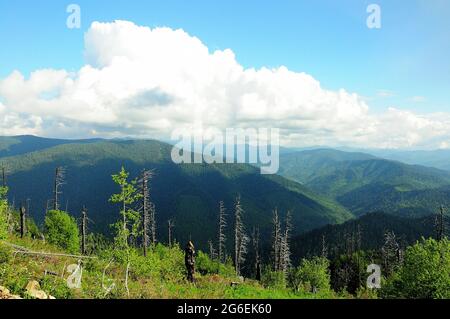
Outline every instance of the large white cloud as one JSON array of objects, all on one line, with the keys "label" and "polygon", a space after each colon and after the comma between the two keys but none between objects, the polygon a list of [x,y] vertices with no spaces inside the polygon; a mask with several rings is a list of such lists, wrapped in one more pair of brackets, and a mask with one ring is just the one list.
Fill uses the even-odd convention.
[{"label": "large white cloud", "polygon": [[127,21],[116,21],[112,23],[93,23],[85,36],[85,51],[86,65],[73,74],[64,70],[36,70],[27,79],[17,70],[0,82],[0,135],[27,134],[64,137],[121,136],[168,138],[175,128],[195,126],[223,128],[232,127],[276,127],[281,129],[283,143],[289,145],[340,145],[374,147],[440,147],[450,141],[450,114],[433,114],[421,115],[392,108],[381,114],[372,114],[364,100],[356,94],[344,90],[332,91],[323,89],[318,81],[307,74],[293,72],[284,67],[273,69],[245,69],[236,60],[233,52],[229,49],[212,52],[198,39],[181,30],[141,27]]}]

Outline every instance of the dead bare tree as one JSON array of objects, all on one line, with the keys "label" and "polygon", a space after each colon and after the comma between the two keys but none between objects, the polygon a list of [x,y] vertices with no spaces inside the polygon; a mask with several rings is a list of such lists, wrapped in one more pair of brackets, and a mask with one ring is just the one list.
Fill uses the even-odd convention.
[{"label": "dead bare tree", "polygon": [[218,244],[218,255],[219,261],[224,262],[225,262],[226,256],[226,237],[225,230],[227,225],[226,220],[226,209],[223,201],[220,201],[219,206],[219,223]]},{"label": "dead bare tree", "polygon": [[280,255],[280,271],[281,271],[287,275],[287,272],[291,266],[291,257],[290,242],[290,238],[292,230],[292,224],[291,220],[292,216],[290,211],[289,210],[286,216],[285,227],[285,228],[281,238]]},{"label": "dead bare tree", "polygon": [[149,182],[152,176],[152,172],[147,170],[143,170],[141,181],[142,203],[142,224],[143,244],[144,256],[147,256],[147,249],[149,245],[149,234],[151,230],[151,216],[152,212],[151,211],[152,207],[151,206],[150,197]]},{"label": "dead bare tree", "polygon": [[214,247],[213,241],[209,240],[208,243],[209,251],[209,255],[212,261],[213,260],[217,260],[217,253]]},{"label": "dead bare tree", "polygon": [[7,186],[7,178],[6,169],[4,165],[3,164],[1,168],[2,176],[2,187],[6,188]]},{"label": "dead bare tree", "polygon": [[254,267],[255,275],[255,279],[259,281],[261,280],[261,264],[260,243],[260,233],[259,228],[254,228],[252,234],[252,240],[253,248],[255,255]]},{"label": "dead bare tree", "polygon": [[361,264],[360,251],[362,247],[362,229],[360,224],[358,224],[357,227],[355,242],[356,242],[356,251],[357,251],[356,256],[357,278],[358,284],[360,287],[362,283],[361,272],[362,274],[361,269],[362,265]]},{"label": "dead bare tree", "polygon": [[156,230],[156,209],[154,203],[151,202],[150,205],[150,226],[151,240],[151,244],[154,245],[155,245],[157,241]]},{"label": "dead bare tree", "polygon": [[327,258],[328,256],[328,248],[327,246],[325,234],[323,234],[322,237],[322,246],[321,257],[323,258]]},{"label": "dead bare tree", "polygon": [[88,224],[87,210],[85,206],[83,206],[81,214],[81,237],[82,235],[81,244],[81,251],[82,255],[86,255],[87,253],[86,239],[87,237],[87,222]]},{"label": "dead bare tree", "polygon": [[384,271],[388,276],[392,274],[401,263],[402,261],[402,252],[400,246],[397,241],[396,234],[392,231],[386,231],[384,236],[385,240],[384,239],[384,244],[381,250],[382,254],[383,266]]},{"label": "dead bare tree", "polygon": [[282,236],[281,231],[281,224],[277,208],[273,211],[273,217],[272,221],[273,225],[272,238],[272,248],[273,270],[275,271],[279,271],[281,267],[281,262],[280,258],[281,254]]},{"label": "dead bare tree", "polygon": [[172,247],[173,237],[173,229],[175,225],[174,221],[171,219],[169,219],[168,222],[168,243],[169,247]]},{"label": "dead bare tree", "polygon": [[243,222],[243,216],[244,210],[242,209],[240,196],[236,197],[235,210],[235,266],[236,274],[240,277],[242,264],[245,260],[245,256],[247,252],[248,237],[245,233],[245,228]]},{"label": "dead bare tree", "polygon": [[20,234],[21,238],[24,238],[26,234],[26,209],[24,205],[22,203],[20,210]]},{"label": "dead bare tree", "polygon": [[59,210],[60,205],[59,204],[59,196],[62,192],[60,191],[60,187],[66,183],[64,183],[65,173],[65,169],[62,167],[57,167],[55,170],[54,184],[53,197],[53,210]]}]

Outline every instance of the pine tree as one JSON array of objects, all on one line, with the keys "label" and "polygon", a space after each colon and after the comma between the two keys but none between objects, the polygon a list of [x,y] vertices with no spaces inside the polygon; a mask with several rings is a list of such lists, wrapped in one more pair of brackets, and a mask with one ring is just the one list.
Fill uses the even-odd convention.
[{"label": "pine tree", "polygon": [[136,187],[137,182],[136,180],[128,181],[129,173],[122,167],[121,171],[118,174],[112,175],[113,181],[120,186],[120,193],[111,195],[110,202],[121,204],[120,216],[123,218],[115,225],[117,233],[115,240],[119,248],[128,249],[129,247],[128,242],[131,236],[136,237],[138,233],[139,223],[140,220],[139,213],[133,209],[133,205],[143,196],[138,191]]}]

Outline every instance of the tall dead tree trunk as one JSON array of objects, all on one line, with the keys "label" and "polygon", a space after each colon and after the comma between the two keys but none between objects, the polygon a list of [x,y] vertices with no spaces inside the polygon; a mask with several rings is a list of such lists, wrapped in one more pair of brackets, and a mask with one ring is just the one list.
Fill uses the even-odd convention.
[{"label": "tall dead tree trunk", "polygon": [[254,269],[255,275],[255,279],[259,281],[261,280],[261,263],[260,244],[260,233],[259,228],[254,228],[252,236],[253,249],[254,249],[255,256]]},{"label": "tall dead tree trunk", "polygon": [[153,172],[149,170],[144,170],[142,174],[141,182],[142,202],[142,217],[143,233],[143,237],[144,255],[147,255],[147,249],[149,244],[156,245],[156,211],[154,203],[151,202],[150,193],[150,188],[149,184],[151,179],[153,176]]},{"label": "tall dead tree trunk", "polygon": [[142,223],[143,231],[142,229],[143,235],[143,248],[144,256],[147,256],[147,251],[149,244],[149,239],[151,212],[150,213],[151,208],[150,201],[150,193],[148,184],[151,177],[151,172],[147,170],[144,170],[142,176],[142,183],[141,187],[142,195]]},{"label": "tall dead tree trunk", "polygon": [[53,210],[59,210],[60,207],[59,202],[59,196],[61,193],[59,189],[64,183],[64,169],[61,167],[57,167],[55,170],[54,182],[53,199]]},{"label": "tall dead tree trunk", "polygon": [[286,214],[285,228],[283,234],[282,234],[280,250],[280,271],[281,271],[287,275],[287,272],[291,266],[291,257],[290,242],[290,238],[292,230],[291,216],[291,212],[288,211],[287,216]]},{"label": "tall dead tree trunk", "polygon": [[6,175],[7,177],[6,173],[6,169],[3,165],[1,169],[2,171],[2,187],[6,188],[7,184]]},{"label": "tall dead tree trunk", "polygon": [[82,238],[81,243],[81,251],[82,255],[86,255],[87,253],[86,238],[87,240],[87,221],[88,223],[87,211],[86,207],[83,206],[81,220],[81,234]]},{"label": "tall dead tree trunk", "polygon": [[328,258],[328,249],[326,241],[326,239],[325,235],[322,235],[322,242],[321,257],[324,258]]},{"label": "tall dead tree trunk", "polygon": [[209,255],[212,261],[213,260],[217,260],[217,256],[216,249],[214,247],[213,241],[209,240],[208,242],[209,250]]},{"label": "tall dead tree trunk", "polygon": [[281,224],[279,216],[278,211],[276,208],[273,212],[273,217],[272,221],[273,225],[272,240],[272,250],[273,266],[273,270],[275,271],[279,271],[280,269],[281,243]]},{"label": "tall dead tree trunk", "polygon": [[397,241],[396,234],[392,231],[386,231],[385,236],[384,244],[381,250],[382,254],[383,266],[383,271],[386,275],[390,276],[397,268],[401,263],[401,259],[402,254],[400,246]]},{"label": "tall dead tree trunk", "polygon": [[150,202],[150,225],[151,237],[151,241],[152,245],[156,245],[157,240],[156,231],[156,209],[154,203]]},{"label": "tall dead tree trunk", "polygon": [[24,238],[26,234],[26,209],[24,205],[22,203],[20,210],[20,234],[21,238]]},{"label": "tall dead tree trunk", "polygon": [[218,243],[218,257],[220,262],[225,262],[226,260],[226,236],[225,231],[227,223],[226,222],[226,211],[225,206],[223,201],[220,201],[219,206],[219,222]]},{"label": "tall dead tree trunk", "polygon": [[238,196],[236,200],[235,209],[235,266],[236,274],[240,277],[242,264],[245,260],[245,256],[247,252],[247,248],[248,238],[245,233],[245,229],[242,218],[243,212],[244,212],[241,205],[240,196]]},{"label": "tall dead tree trunk", "polygon": [[358,285],[361,286],[363,278],[361,276],[362,270],[361,272],[363,266],[361,264],[360,251],[362,247],[362,229],[360,224],[357,225],[356,237],[355,242],[356,240],[356,249],[357,253],[356,253],[357,273],[357,277]]},{"label": "tall dead tree trunk", "polygon": [[173,235],[173,228],[175,225],[173,221],[174,220],[169,219],[168,222],[168,243],[169,247],[172,247]]},{"label": "tall dead tree trunk", "polygon": [[191,240],[190,240],[186,246],[185,251],[185,265],[187,273],[187,280],[192,283],[195,281],[195,248]]}]

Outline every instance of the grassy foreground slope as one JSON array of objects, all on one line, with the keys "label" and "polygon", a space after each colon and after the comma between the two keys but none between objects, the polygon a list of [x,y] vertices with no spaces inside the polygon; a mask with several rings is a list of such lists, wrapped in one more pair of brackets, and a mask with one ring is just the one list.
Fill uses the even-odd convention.
[{"label": "grassy foreground slope", "polygon": [[179,299],[244,299],[253,298],[260,299],[329,298],[338,297],[332,292],[326,291],[313,294],[306,291],[299,291],[295,292],[291,289],[278,287],[268,288],[254,280],[247,279],[243,282],[235,276],[233,267],[230,263],[222,264],[210,260],[206,254],[199,252],[197,258],[197,271],[195,285],[186,281],[185,276],[183,251],[176,245],[171,248],[161,245],[152,248],[146,258],[137,250],[132,253],[126,283],[126,264],[111,258],[115,254],[109,250],[103,251],[92,259],[83,259],[82,266],[81,288],[70,289],[67,284],[71,274],[68,270],[69,265],[78,264],[77,257],[56,256],[44,256],[20,254],[12,254],[16,250],[8,244],[18,245],[33,251],[60,254],[65,252],[40,240],[22,239],[10,235],[5,241],[0,241],[0,285],[8,288],[12,294],[27,298],[26,286],[28,282],[34,280],[38,281],[42,290],[58,299],[127,298],[139,299],[144,298],[156,299],[160,298]]}]

